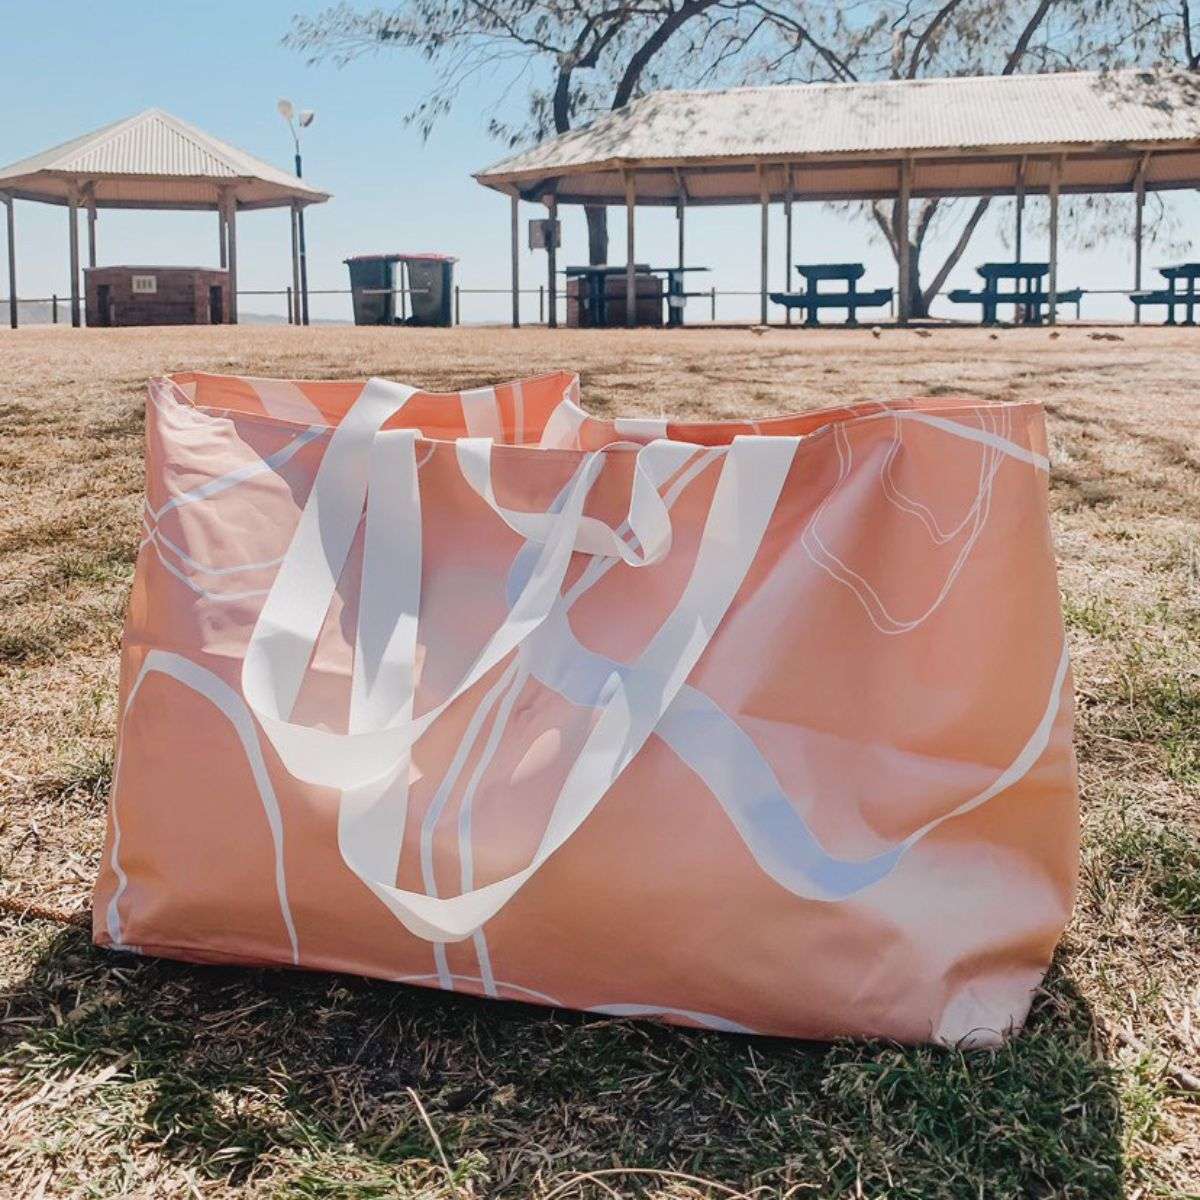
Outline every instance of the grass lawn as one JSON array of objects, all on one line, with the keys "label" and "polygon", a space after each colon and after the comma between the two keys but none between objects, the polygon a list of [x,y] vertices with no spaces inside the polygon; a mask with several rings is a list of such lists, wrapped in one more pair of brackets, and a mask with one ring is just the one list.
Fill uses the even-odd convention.
[{"label": "grass lawn", "polygon": [[[29,1197],[610,1197],[1161,1197],[1200,1195],[1200,890],[1200,333],[1193,330],[1092,330],[872,332],[387,330],[256,328],[0,332],[0,1197]],[[430,386],[466,386],[565,365],[582,370],[586,405],[613,414],[761,415],[844,400],[938,392],[1046,402],[1052,444],[1052,494],[1063,595],[1077,684],[1085,849],[1076,913],[1025,1033],[995,1052],[962,1053],[878,1044],[815,1045],[694,1032],[460,997],[339,976],[189,966],[97,952],[83,929],[50,918],[85,911],[101,840],[112,762],[118,638],[139,534],[144,380],[168,368],[329,377],[382,374]]]}]

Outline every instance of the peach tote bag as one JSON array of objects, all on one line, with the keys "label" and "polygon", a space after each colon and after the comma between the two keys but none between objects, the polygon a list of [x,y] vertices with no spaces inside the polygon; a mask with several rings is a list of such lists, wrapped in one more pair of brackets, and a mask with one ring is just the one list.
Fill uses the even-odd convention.
[{"label": "peach tote bag", "polygon": [[295,965],[490,996],[730,1031],[988,1044],[1021,1026],[1069,913],[1076,879],[1077,821],[1070,678],[1047,513],[1047,452],[1041,406],[945,399],[863,404],[752,423],[597,419],[580,407],[578,378],[566,373],[441,395],[389,382],[299,382],[183,373],[150,384],[144,527],[123,644],[118,758],[93,920],[98,944],[198,962]]}]

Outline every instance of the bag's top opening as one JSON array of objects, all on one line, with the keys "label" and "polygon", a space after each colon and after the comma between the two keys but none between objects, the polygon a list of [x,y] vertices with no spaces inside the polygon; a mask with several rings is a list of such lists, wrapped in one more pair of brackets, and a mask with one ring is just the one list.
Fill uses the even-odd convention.
[{"label": "bag's top opening", "polygon": [[[384,428],[417,428],[428,440],[452,440],[462,437],[491,437],[497,444],[564,450],[630,449],[661,438],[709,446],[728,445],[738,435],[805,437],[838,424],[879,415],[895,410],[915,410],[968,420],[974,411],[999,408],[1039,410],[1041,406],[1027,402],[990,402],[967,396],[922,397],[843,404],[757,419],[681,420],[670,418],[613,418],[591,415],[581,404],[579,375],[565,370],[519,380],[449,392],[417,391]],[[195,409],[234,418],[247,417],[304,426],[336,427],[361,393],[365,380],[291,380],[185,372],[151,381],[160,396]]]}]

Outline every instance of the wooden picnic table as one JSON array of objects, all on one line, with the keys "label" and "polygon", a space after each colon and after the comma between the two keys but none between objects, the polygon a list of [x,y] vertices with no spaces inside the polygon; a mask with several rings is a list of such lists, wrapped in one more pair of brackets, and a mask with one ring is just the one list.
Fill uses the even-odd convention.
[{"label": "wooden picnic table", "polygon": [[[602,327],[608,326],[606,285],[609,277],[626,273],[626,265],[597,264],[570,266],[564,268],[563,273],[568,279],[577,278],[583,281],[584,293],[580,298],[581,303],[591,318],[590,325]],[[648,264],[636,263],[635,272],[639,274],[649,273]]]},{"label": "wooden picnic table", "polygon": [[[562,273],[569,278],[581,278],[584,282],[585,294],[581,299],[586,306],[593,326],[608,326],[607,280],[612,277],[626,275],[627,265],[600,265],[567,266]],[[680,327],[683,323],[683,305],[690,294],[685,289],[685,273],[706,272],[711,268],[685,266],[655,267],[642,263],[636,263],[634,272],[639,275],[664,275],[667,285],[664,297],[667,304],[667,324]]]},{"label": "wooden picnic table", "polygon": [[[1164,323],[1168,325],[1182,324],[1186,326],[1196,325],[1195,310],[1197,300],[1196,283],[1200,276],[1200,263],[1184,263],[1157,269],[1167,282],[1167,288],[1133,293],[1130,298],[1132,303],[1139,308],[1144,305],[1163,305],[1167,310],[1167,316]],[[1181,323],[1176,321],[1176,307],[1184,308],[1185,318]],[[1177,291],[1177,285],[1181,282],[1186,285],[1184,292]]]},{"label": "wooden picnic table", "polygon": [[[893,294],[892,288],[882,288],[865,291],[858,291],[858,282],[865,273],[865,265],[859,262],[839,263],[795,264],[795,269],[805,280],[805,289],[799,292],[770,293],[771,300],[789,309],[796,308],[805,310],[805,326],[815,326],[820,323],[818,315],[820,308],[845,308],[847,312],[846,325],[856,325],[858,307],[877,307],[891,302]],[[845,289],[822,291],[819,284],[830,281],[846,283]]]},{"label": "wooden picnic table", "polygon": [[[1050,298],[1043,281],[1050,271],[1050,264],[1045,262],[991,262],[982,264],[975,269],[983,281],[982,289],[976,293],[964,288],[951,290],[948,298],[955,303],[976,303],[982,306],[982,325],[992,325],[997,322],[997,310],[1000,305],[1012,305],[1026,324],[1041,324]],[[1082,288],[1059,290],[1055,296],[1058,303],[1078,303],[1082,295]],[[1013,287],[1007,289],[1001,286],[1005,283],[1012,283]]]}]

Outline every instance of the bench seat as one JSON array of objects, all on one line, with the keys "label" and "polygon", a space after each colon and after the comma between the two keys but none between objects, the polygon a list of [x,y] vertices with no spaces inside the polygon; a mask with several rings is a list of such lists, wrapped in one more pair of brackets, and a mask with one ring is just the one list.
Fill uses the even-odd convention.
[{"label": "bench seat", "polygon": [[856,313],[859,308],[873,308],[889,304],[893,296],[892,288],[880,288],[871,290],[826,293],[818,292],[773,292],[768,294],[772,301],[789,309],[798,309],[806,312],[805,325],[814,326],[819,324],[818,309],[847,309],[846,325],[857,325]]},{"label": "bench seat", "polygon": [[[1139,310],[1142,306],[1164,306],[1167,310],[1165,325],[1181,324],[1187,326],[1195,325],[1194,312],[1195,308],[1200,302],[1200,296],[1190,296],[1185,292],[1173,292],[1163,289],[1132,293],[1129,298]],[[1177,322],[1176,313],[1177,306],[1184,310],[1184,319]]]},{"label": "bench seat", "polygon": [[[1049,293],[1046,289],[1019,293],[1008,292],[997,294],[960,288],[949,291],[948,298],[952,303],[979,304],[982,308],[982,325],[996,324],[996,309],[1001,305],[1008,305],[1016,309],[1031,309],[1030,324],[1040,324],[1044,318],[1042,310],[1049,307]],[[1082,300],[1083,288],[1059,290],[1056,297],[1058,304],[1069,303],[1077,304]]]},{"label": "bench seat", "polygon": [[805,292],[769,293],[770,299],[774,302],[790,308],[841,308],[876,307],[888,304],[892,301],[893,291],[890,287],[871,290],[858,291],[853,294],[847,293],[820,293],[810,294]]},{"label": "bench seat", "polygon": [[[1049,303],[1049,293],[1045,291],[1036,291],[1019,294],[1001,294],[993,297],[981,292],[973,292],[968,289],[963,288],[950,290],[948,297],[953,303],[975,303],[980,304],[989,303],[1022,306],[1033,304],[1045,305]],[[1081,288],[1058,291],[1057,296],[1057,303],[1076,303],[1080,301],[1083,293]]]}]

